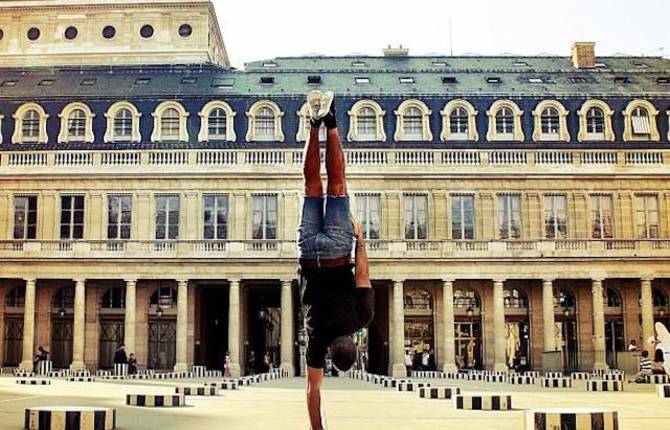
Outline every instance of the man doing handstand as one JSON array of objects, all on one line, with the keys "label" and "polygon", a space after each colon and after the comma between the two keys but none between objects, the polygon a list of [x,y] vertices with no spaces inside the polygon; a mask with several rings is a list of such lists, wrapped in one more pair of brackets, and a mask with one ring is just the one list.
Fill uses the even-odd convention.
[{"label": "man doing handstand", "polygon": [[[307,99],[310,112],[310,136],[305,148],[303,172],[305,183],[305,194],[298,234],[301,281],[301,297],[305,310],[305,325],[308,336],[306,359],[307,363],[307,405],[312,430],[322,430],[326,427],[322,419],[320,389],[324,375],[325,358],[329,348],[333,365],[340,371],[350,370],[356,357],[356,348],[351,335],[365,326],[373,319],[374,296],[369,277],[367,257],[361,227],[352,221],[345,177],[345,159],[336,122],[333,92],[311,91]],[[324,199],[320,170],[319,130],[322,123],[327,128],[326,167],[328,179],[327,195]],[[356,238],[354,265],[349,258]]]}]

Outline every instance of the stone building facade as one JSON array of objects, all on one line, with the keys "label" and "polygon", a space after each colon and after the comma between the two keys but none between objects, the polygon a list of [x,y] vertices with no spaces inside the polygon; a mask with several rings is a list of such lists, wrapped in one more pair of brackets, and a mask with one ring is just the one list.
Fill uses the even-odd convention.
[{"label": "stone building facade", "polygon": [[295,232],[300,212],[302,147],[308,131],[304,99],[313,88],[335,90],[339,128],[344,139],[355,212],[366,232],[377,299],[375,322],[358,336],[366,365],[371,371],[404,374],[404,351],[433,351],[436,368],[540,369],[557,366],[570,370],[612,367],[631,338],[646,346],[655,321],[668,322],[670,239],[670,61],[654,57],[596,57],[592,43],[576,43],[567,57],[460,57],[410,56],[405,49],[386,49],[383,56],[277,58],[247,64],[243,71],[230,68],[211,3],[207,1],[85,2],[8,2],[0,8],[0,330],[0,358],[5,366],[31,367],[37,345],[50,349],[55,367],[108,368],[114,349],[121,343],[137,355],[140,367],[184,370],[194,363],[220,369],[227,351],[235,373],[247,371],[252,350],[258,366],[265,351],[284,369],[297,372],[304,351],[296,265]]}]

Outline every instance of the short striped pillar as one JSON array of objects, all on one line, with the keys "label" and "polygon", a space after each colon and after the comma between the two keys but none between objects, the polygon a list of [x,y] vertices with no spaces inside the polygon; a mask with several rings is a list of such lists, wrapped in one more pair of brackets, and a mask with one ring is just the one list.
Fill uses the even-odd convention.
[{"label": "short striped pillar", "polygon": [[239,377],[241,378],[237,378],[238,385],[241,386],[249,386],[253,383],[253,379],[252,379],[248,377]]},{"label": "short striped pillar", "polygon": [[37,363],[38,364],[36,370],[38,375],[43,376],[45,376],[49,374],[52,370],[52,361],[48,360],[42,360]]},{"label": "short striped pillar", "polygon": [[85,369],[79,369],[81,370],[71,371],[70,372],[69,376],[78,377],[89,377],[91,376],[91,372],[89,370]]},{"label": "short striped pillar", "polygon": [[140,407],[180,407],[185,405],[185,395],[181,394],[152,394],[148,395],[132,394],[128,394],[126,397],[126,405]]},{"label": "short striped pillar", "polygon": [[564,372],[545,372],[544,375],[545,378],[561,378],[564,376],[563,373]]},{"label": "short striped pillar", "polygon": [[45,406],[43,407],[33,407],[25,409],[24,420],[24,429],[29,430],[111,430],[115,428],[116,424],[116,412],[114,408],[94,407],[66,406]]},{"label": "short striped pillar", "polygon": [[418,389],[418,394],[419,398],[430,399],[451,399],[460,393],[460,388],[456,387],[422,387]]},{"label": "short striped pillar", "polygon": [[545,377],[541,379],[541,386],[547,388],[568,388],[572,387],[572,379],[568,377],[552,378]]},{"label": "short striped pillar", "polygon": [[409,381],[395,379],[393,378],[388,378],[390,379],[385,379],[383,380],[381,385],[385,388],[395,388],[397,384],[399,381],[403,382],[407,382]]},{"label": "short striped pillar", "polygon": [[624,373],[620,373],[618,372],[616,373],[604,373],[601,377],[601,379],[609,381],[623,381],[625,376]]},{"label": "short striped pillar", "polygon": [[503,383],[507,381],[507,375],[497,374],[488,374],[490,375],[485,375],[485,382],[499,383]]},{"label": "short striped pillar", "polygon": [[18,369],[14,371],[14,376],[15,376],[19,378],[27,378],[34,377],[35,375],[35,373],[33,372],[20,369]]},{"label": "short striped pillar", "polygon": [[95,374],[96,378],[97,377],[111,376],[112,372],[108,370],[97,370]]},{"label": "short striped pillar", "polygon": [[221,390],[237,390],[238,388],[238,384],[236,380],[227,380],[223,381],[209,382],[204,385],[208,386],[215,387]]},{"label": "short striped pillar", "polygon": [[508,381],[510,384],[521,385],[531,385],[535,384],[535,378],[524,374],[525,375],[514,375],[509,377]]},{"label": "short striped pillar", "polygon": [[460,394],[456,396],[456,409],[477,410],[508,410],[512,409],[512,399],[511,395],[505,394],[481,393],[469,393],[465,394]]},{"label": "short striped pillar", "polygon": [[114,363],[113,375],[118,376],[124,376],[128,375],[128,364],[122,363]]},{"label": "short striped pillar", "polygon": [[624,391],[624,386],[623,381],[615,380],[606,380],[599,379],[595,380],[590,380],[586,381],[587,387],[587,391]]},{"label": "short striped pillar", "polygon": [[95,382],[95,378],[90,376],[71,376],[67,378],[67,381],[72,382]]},{"label": "short striped pillar", "polygon": [[574,372],[569,376],[574,380],[586,380],[591,379],[591,374],[587,372]]},{"label": "short striped pillar", "polygon": [[128,378],[130,376],[122,375],[108,375],[100,377],[100,379],[105,380],[124,380]]},{"label": "short striped pillar", "polygon": [[206,375],[207,371],[206,366],[192,366],[191,372],[193,373],[195,378],[204,378]]},{"label": "short striped pillar", "polygon": [[33,378],[21,378],[16,380],[16,383],[22,385],[50,385],[51,380],[47,379]]},{"label": "short striped pillar", "polygon": [[399,392],[413,392],[423,387],[430,387],[430,383],[424,382],[398,382],[396,385],[396,390]]},{"label": "short striped pillar", "polygon": [[656,391],[659,397],[663,398],[664,399],[670,399],[670,384],[664,384],[662,385],[657,385],[656,387]]},{"label": "short striped pillar", "polygon": [[541,372],[539,371],[525,371],[523,374],[523,376],[528,376],[534,378],[540,378],[541,376]]},{"label": "short striped pillar", "polygon": [[213,386],[179,386],[175,388],[175,393],[190,396],[216,396],[218,393],[218,388]]},{"label": "short striped pillar", "polygon": [[647,383],[660,384],[667,384],[670,382],[670,378],[668,375],[664,374],[653,374],[651,375],[647,375],[646,374],[645,379]]},{"label": "short striped pillar", "polygon": [[524,416],[524,430],[552,430],[556,429],[567,430],[619,430],[618,415],[616,411],[607,410],[596,408],[557,408],[555,409],[546,409],[525,411]]},{"label": "short striped pillar", "polygon": [[469,375],[468,373],[467,379],[473,381],[482,381],[486,375],[479,373],[470,373]]}]

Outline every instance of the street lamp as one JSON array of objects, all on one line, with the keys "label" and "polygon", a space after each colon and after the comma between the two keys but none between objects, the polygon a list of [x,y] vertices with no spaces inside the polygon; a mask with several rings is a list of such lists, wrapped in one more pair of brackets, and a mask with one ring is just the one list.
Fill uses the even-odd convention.
[{"label": "street lamp", "polygon": [[61,318],[65,316],[66,312],[64,308],[62,307],[61,307],[58,312],[58,314]]}]

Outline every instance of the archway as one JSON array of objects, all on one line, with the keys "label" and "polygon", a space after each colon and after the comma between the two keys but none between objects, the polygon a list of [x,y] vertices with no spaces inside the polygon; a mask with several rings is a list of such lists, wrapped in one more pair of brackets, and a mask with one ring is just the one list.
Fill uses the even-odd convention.
[{"label": "archway", "polygon": [[520,371],[528,370],[531,365],[531,356],[530,351],[531,341],[530,337],[529,302],[527,294],[520,288],[511,286],[504,289],[503,293],[505,312],[505,318],[506,328],[505,332],[506,342],[506,360],[508,368]]},{"label": "archway", "polygon": [[4,305],[4,355],[2,358],[3,366],[18,366],[22,360],[23,334],[23,316],[25,300],[25,285],[13,287],[5,296]]},{"label": "archway", "polygon": [[412,356],[412,368],[415,370],[435,370],[435,357],[434,350],[435,346],[434,313],[434,301],[433,296],[427,288],[415,286],[407,289],[404,295],[404,304],[405,326],[404,347],[405,351],[409,351]]},{"label": "archway", "polygon": [[176,361],[176,327],[177,305],[177,289],[169,282],[165,281],[161,281],[155,292],[150,296],[148,312],[148,348],[147,367],[150,369],[173,369]]},{"label": "archway", "polygon": [[456,281],[454,291],[455,343],[456,363],[459,369],[483,369],[482,326],[481,320],[482,312],[481,299],[478,293],[471,288],[468,281]]},{"label": "archway", "polygon": [[[100,317],[99,358],[98,367],[104,369],[108,369],[113,367],[113,358],[115,350],[123,343],[124,335],[125,307],[126,302],[125,291],[125,287],[113,287],[106,290],[101,299],[100,304]],[[135,353],[135,351],[128,350],[127,353]]]},{"label": "archway", "polygon": [[625,351],[625,336],[623,312],[623,301],[620,292],[614,287],[609,286],[603,289],[605,309],[605,325],[606,361],[609,367],[615,369],[617,368],[617,352]]},{"label": "archway", "polygon": [[554,288],[554,295],[553,299],[554,305],[555,329],[555,343],[557,348],[561,351],[562,355],[563,369],[570,371],[579,371],[579,340],[577,322],[577,302],[576,297],[572,289],[565,287]]},{"label": "archway", "polygon": [[63,369],[68,368],[72,362],[73,354],[73,330],[74,308],[74,296],[75,292],[73,286],[67,286],[59,289],[53,294],[51,304],[51,359],[53,363],[53,368],[58,369]]}]

